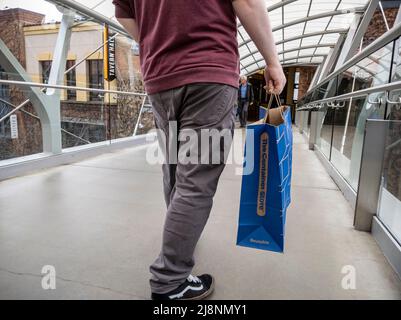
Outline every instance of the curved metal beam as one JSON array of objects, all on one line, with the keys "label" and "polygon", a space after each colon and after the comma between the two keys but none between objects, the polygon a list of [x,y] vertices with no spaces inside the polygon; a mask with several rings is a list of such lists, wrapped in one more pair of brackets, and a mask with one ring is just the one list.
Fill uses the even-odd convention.
[{"label": "curved metal beam", "polygon": [[[328,55],[322,54],[316,54],[314,55],[308,55],[298,56],[281,60],[279,61],[281,62],[293,60],[297,60],[299,57],[299,59],[304,58],[321,57],[325,57]],[[256,60],[253,62],[244,66],[242,66],[242,69],[246,69],[251,66],[257,63],[264,61],[264,58],[262,58],[257,60]]]},{"label": "curved metal beam", "polygon": [[78,2],[70,0],[45,0],[52,3],[75,11],[79,14],[102,24],[107,24],[110,28],[127,37],[133,39],[125,30],[121,25],[107,17]]},{"label": "curved metal beam", "polygon": [[148,94],[141,92],[133,92],[114,90],[99,89],[86,87],[82,87],[62,85],[54,85],[29,81],[7,80],[0,79],[0,83],[11,85],[15,85],[24,87],[41,88],[50,88],[62,90],[68,90],[81,91],[90,92],[105,93],[125,95],[132,96],[145,96]]},{"label": "curved metal beam", "polygon": [[323,58],[327,56],[328,55],[320,54],[314,54],[316,55],[310,54],[312,55],[305,55],[294,58],[289,58],[281,60],[280,61],[280,62],[285,63],[287,61],[296,60],[300,59],[307,58],[322,57]]},{"label": "curved metal beam", "polygon": [[278,52],[278,55],[296,51],[301,50],[308,49],[321,48],[326,47],[330,47],[330,48],[334,47],[335,43],[329,43],[327,44],[309,45],[307,46],[299,47],[291,49],[285,50]]},{"label": "curved metal beam", "polygon": [[283,63],[282,65],[285,67],[294,67],[307,66],[311,66],[316,67],[321,63],[316,63],[307,62],[303,63]]},{"label": "curved metal beam", "polygon": [[[308,46],[300,47],[295,48],[286,50],[279,52],[278,51],[278,55],[283,54],[290,52],[296,51],[304,49],[311,49],[321,47],[334,47],[335,45],[335,43],[331,43],[327,44],[309,45]],[[240,62],[245,59],[249,57],[254,54],[258,53],[260,51],[256,50],[240,58]]]},{"label": "curved metal beam", "polygon": [[[326,55],[322,55],[320,54],[318,55],[307,55],[291,58],[281,60],[279,61],[283,64],[285,64],[286,61],[288,61],[300,59],[306,58],[321,57],[326,57]],[[248,72],[248,74],[250,74],[257,71],[258,70],[262,69],[260,68],[258,68],[254,70]],[[256,64],[259,62],[265,61],[263,60],[265,59],[261,59],[251,64]],[[241,72],[242,71],[246,69],[248,68],[241,68]],[[299,63],[303,65],[305,64],[309,64],[307,63]]]},{"label": "curved metal beam", "polygon": [[304,34],[281,40],[277,42],[276,41],[276,45],[283,44],[281,43],[289,42],[305,38],[315,36],[330,34],[343,34],[347,33],[348,29],[347,28],[343,28],[341,29],[333,29],[324,31],[320,31]]},{"label": "curved metal beam", "polygon": [[270,12],[287,5],[294,2],[299,1],[297,0],[282,0],[282,1],[272,5],[266,8],[268,12]]}]

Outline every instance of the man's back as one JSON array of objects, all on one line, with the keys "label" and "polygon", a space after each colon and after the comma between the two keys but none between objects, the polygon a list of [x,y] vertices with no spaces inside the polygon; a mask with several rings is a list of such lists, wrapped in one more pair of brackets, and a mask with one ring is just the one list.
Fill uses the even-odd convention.
[{"label": "man's back", "polygon": [[157,92],[191,83],[206,82],[228,84],[238,88],[239,71],[236,17],[231,0],[114,0],[114,3],[122,10],[117,10],[116,16],[125,18],[134,17],[138,24],[141,64],[147,92],[151,94]]}]

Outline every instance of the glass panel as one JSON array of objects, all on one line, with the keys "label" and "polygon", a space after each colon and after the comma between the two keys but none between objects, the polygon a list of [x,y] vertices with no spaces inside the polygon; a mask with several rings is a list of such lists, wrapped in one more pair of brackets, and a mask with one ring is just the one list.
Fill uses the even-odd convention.
[{"label": "glass panel", "polygon": [[349,26],[352,22],[354,18],[354,14],[350,13],[352,14],[345,14],[333,16],[330,23],[328,27],[328,31],[329,30],[340,28],[344,28],[345,26],[349,27]]},{"label": "glass panel", "polygon": [[339,2],[338,10],[339,9],[345,9],[355,7],[362,6],[366,5],[367,1],[363,0],[346,0]]},{"label": "glass panel", "polygon": [[[0,123],[0,160],[4,160],[19,157],[40,153],[43,151],[42,140],[42,130],[40,122],[33,105],[27,101],[27,91],[21,88],[14,86],[0,84],[0,119],[4,118]],[[13,79],[12,75],[6,73],[0,66],[0,79]],[[22,104],[24,104],[22,108],[15,112],[10,114],[13,110]]]},{"label": "glass panel", "polygon": [[336,43],[338,40],[339,35],[336,33],[329,33],[331,34],[326,34],[322,36],[322,38],[320,42],[322,44],[327,44]]},{"label": "glass panel", "polygon": [[323,17],[325,18],[316,19],[309,21],[308,21],[305,29],[305,33],[311,33],[316,31],[317,30],[324,30],[327,26],[331,19],[331,17]]},{"label": "glass panel", "polygon": [[356,76],[355,91],[384,84],[389,83],[392,54],[393,48],[393,42],[391,42],[368,57],[364,59],[357,63],[357,71]]},{"label": "glass panel", "polygon": [[119,95],[117,98],[117,103],[111,107],[111,125],[112,131],[111,135],[113,140],[123,138],[144,134],[154,128],[154,121],[153,114],[149,98],[140,96]]},{"label": "glass panel", "polygon": [[309,138],[310,132],[311,114],[311,111],[307,110],[309,111],[303,111],[304,113],[303,122],[303,130],[307,137],[308,136]]},{"label": "glass panel", "polygon": [[[110,136],[111,140],[129,137],[146,133],[155,126],[149,98],[144,101],[144,96],[125,95],[121,94],[117,95],[107,94],[105,98],[107,102],[110,113]],[[144,93],[145,89],[140,71],[140,62],[138,52],[133,50],[132,41],[119,35],[116,39],[116,80],[107,83],[107,87],[117,86],[120,91],[129,92],[137,92]],[[255,58],[250,57],[252,61]]]},{"label": "glass panel", "polygon": [[366,58],[362,60],[352,67],[342,73],[339,78],[340,79],[337,94],[339,95],[372,87],[388,83],[390,77],[391,57],[392,57],[393,43],[391,42]]},{"label": "glass panel", "polygon": [[339,79],[337,91],[337,95],[345,94],[354,91],[355,81],[355,75],[357,68],[354,66],[345,71],[339,75]]},{"label": "glass panel", "polygon": [[396,104],[387,104],[387,112],[386,119],[391,120],[400,120],[401,118],[401,88],[397,90],[391,91],[389,94],[389,99],[390,101],[399,102]]},{"label": "glass panel", "polygon": [[387,227],[389,231],[401,245],[401,121],[391,121],[388,125],[388,131],[384,156],[384,162],[382,176],[382,181],[379,205],[378,216],[382,223]]},{"label": "glass panel", "polygon": [[311,48],[307,49],[299,50],[299,55],[302,56],[309,56],[314,54],[315,50],[315,48]]},{"label": "glass panel", "polygon": [[[401,110],[400,112],[401,104],[401,89],[393,91],[389,93],[389,100],[395,102],[400,102],[396,104],[387,104],[387,113],[386,118],[390,120],[401,120]],[[392,82],[401,81],[401,48],[400,44],[401,42],[399,38],[395,43],[395,48],[393,65],[392,76]]]},{"label": "glass panel", "polygon": [[347,181],[352,186],[354,190],[358,190],[358,183],[361,155],[364,136],[365,124],[367,119],[383,119],[385,110],[384,106],[374,105],[370,104],[366,98],[352,99],[344,101],[344,107],[336,109],[334,119],[333,142],[331,157],[331,161],[336,168]]},{"label": "glass panel", "polygon": [[315,56],[317,57],[312,57],[310,62],[315,64],[319,64],[323,63],[323,57]]},{"label": "glass panel", "polygon": [[323,54],[327,55],[329,53],[330,49],[330,47],[319,47],[321,48],[316,48],[315,50],[315,54]]},{"label": "glass panel", "polygon": [[326,98],[328,94],[328,88],[329,82],[327,82],[325,83],[315,90],[316,94],[316,99],[314,100],[320,100]]},{"label": "glass panel", "polygon": [[330,160],[330,154],[332,134],[333,127],[332,122],[333,124],[334,110],[331,108],[326,108],[328,107],[320,109],[317,113],[318,124],[317,131],[317,135],[316,144],[319,148],[322,153]]},{"label": "glass panel", "polygon": [[285,50],[293,49],[298,48],[299,48],[301,41],[302,40],[294,40],[292,41],[286,42],[284,45]]},{"label": "glass panel", "polygon": [[[121,95],[84,91],[77,91],[75,87],[126,91],[131,92],[145,92],[139,71],[140,67],[137,44],[132,40],[120,35],[116,37],[110,31],[109,38],[115,39],[115,59],[116,79],[109,82],[104,79],[104,57],[105,51],[102,45],[105,41],[103,25],[90,21],[77,15],[72,31],[66,65],[66,70],[62,84],[73,87],[66,90],[60,90],[61,96],[60,107],[61,113],[62,147],[67,148],[132,136],[137,126],[137,134],[146,133],[153,125],[153,119],[149,105],[143,107],[140,123],[137,121],[143,98],[135,96]],[[53,54],[60,24],[61,16],[55,5],[43,0],[37,0],[34,5],[20,5],[25,9],[33,11],[28,15],[21,15],[25,20],[15,24],[16,14],[10,11],[10,24],[14,29],[1,35],[2,39],[25,68],[32,81],[47,83],[53,62]],[[42,139],[39,120],[34,112],[33,108],[28,105],[16,114],[20,132],[20,140],[28,140],[14,152],[9,151],[10,139],[10,119],[4,120],[0,126],[1,148],[3,154],[0,159],[29,154],[42,151]],[[0,117],[4,116],[12,108],[7,103],[19,104],[23,99],[16,99],[17,91],[1,85],[0,90]],[[108,6],[111,10],[105,12],[114,13],[114,6],[109,1],[107,6],[95,1],[85,3],[101,11]],[[26,117],[34,119],[39,127],[29,130],[30,125]],[[17,44],[12,37],[8,38],[3,35],[11,35],[15,38],[16,33],[23,41]],[[31,136],[27,137],[21,132],[22,128],[31,132]],[[255,48],[251,42],[250,47]]]},{"label": "glass panel", "polygon": [[302,122],[300,124],[300,128],[305,132],[303,133],[307,133],[307,129],[308,117],[309,111],[307,111],[303,110],[302,112],[301,110],[302,116],[301,115]]},{"label": "glass panel", "polygon": [[319,41],[321,38],[321,36],[309,36],[311,37],[307,37],[303,39],[302,43],[304,46],[309,45],[314,45],[319,42]]},{"label": "glass panel", "polygon": [[[91,98],[90,102],[74,101],[69,101],[61,102],[61,116],[62,138],[62,147],[67,148],[104,141],[109,139],[107,134],[108,128],[109,106],[105,103],[103,94],[94,93],[90,92]],[[82,92],[73,90],[77,95],[81,95]]]},{"label": "glass panel", "polygon": [[337,1],[329,0],[319,0],[319,2],[314,2],[312,1],[310,12],[311,15],[316,15],[314,14],[322,13],[328,11],[334,11],[337,5]]}]

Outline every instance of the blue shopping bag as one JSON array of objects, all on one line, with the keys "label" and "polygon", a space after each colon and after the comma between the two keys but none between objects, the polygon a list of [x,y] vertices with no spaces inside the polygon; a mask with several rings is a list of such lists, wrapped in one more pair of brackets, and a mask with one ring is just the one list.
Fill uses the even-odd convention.
[{"label": "blue shopping bag", "polygon": [[[291,201],[292,149],[293,144],[291,115],[290,108],[282,106],[276,109],[270,109],[272,99],[271,97],[264,119],[247,127],[246,144],[254,145],[252,152],[245,153],[244,168],[248,161],[254,161],[252,173],[243,175],[241,193],[237,245],[278,252],[284,252],[284,242],[286,211]],[[270,117],[275,118],[270,122]]]}]

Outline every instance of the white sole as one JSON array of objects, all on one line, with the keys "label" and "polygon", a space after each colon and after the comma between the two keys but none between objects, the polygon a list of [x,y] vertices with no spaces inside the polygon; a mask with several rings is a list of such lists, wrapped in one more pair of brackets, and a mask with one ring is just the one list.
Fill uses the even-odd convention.
[{"label": "white sole", "polygon": [[212,276],[212,281],[210,286],[208,290],[206,291],[201,295],[196,297],[185,299],[178,299],[181,300],[202,300],[206,298],[212,294],[214,290],[214,279]]}]

